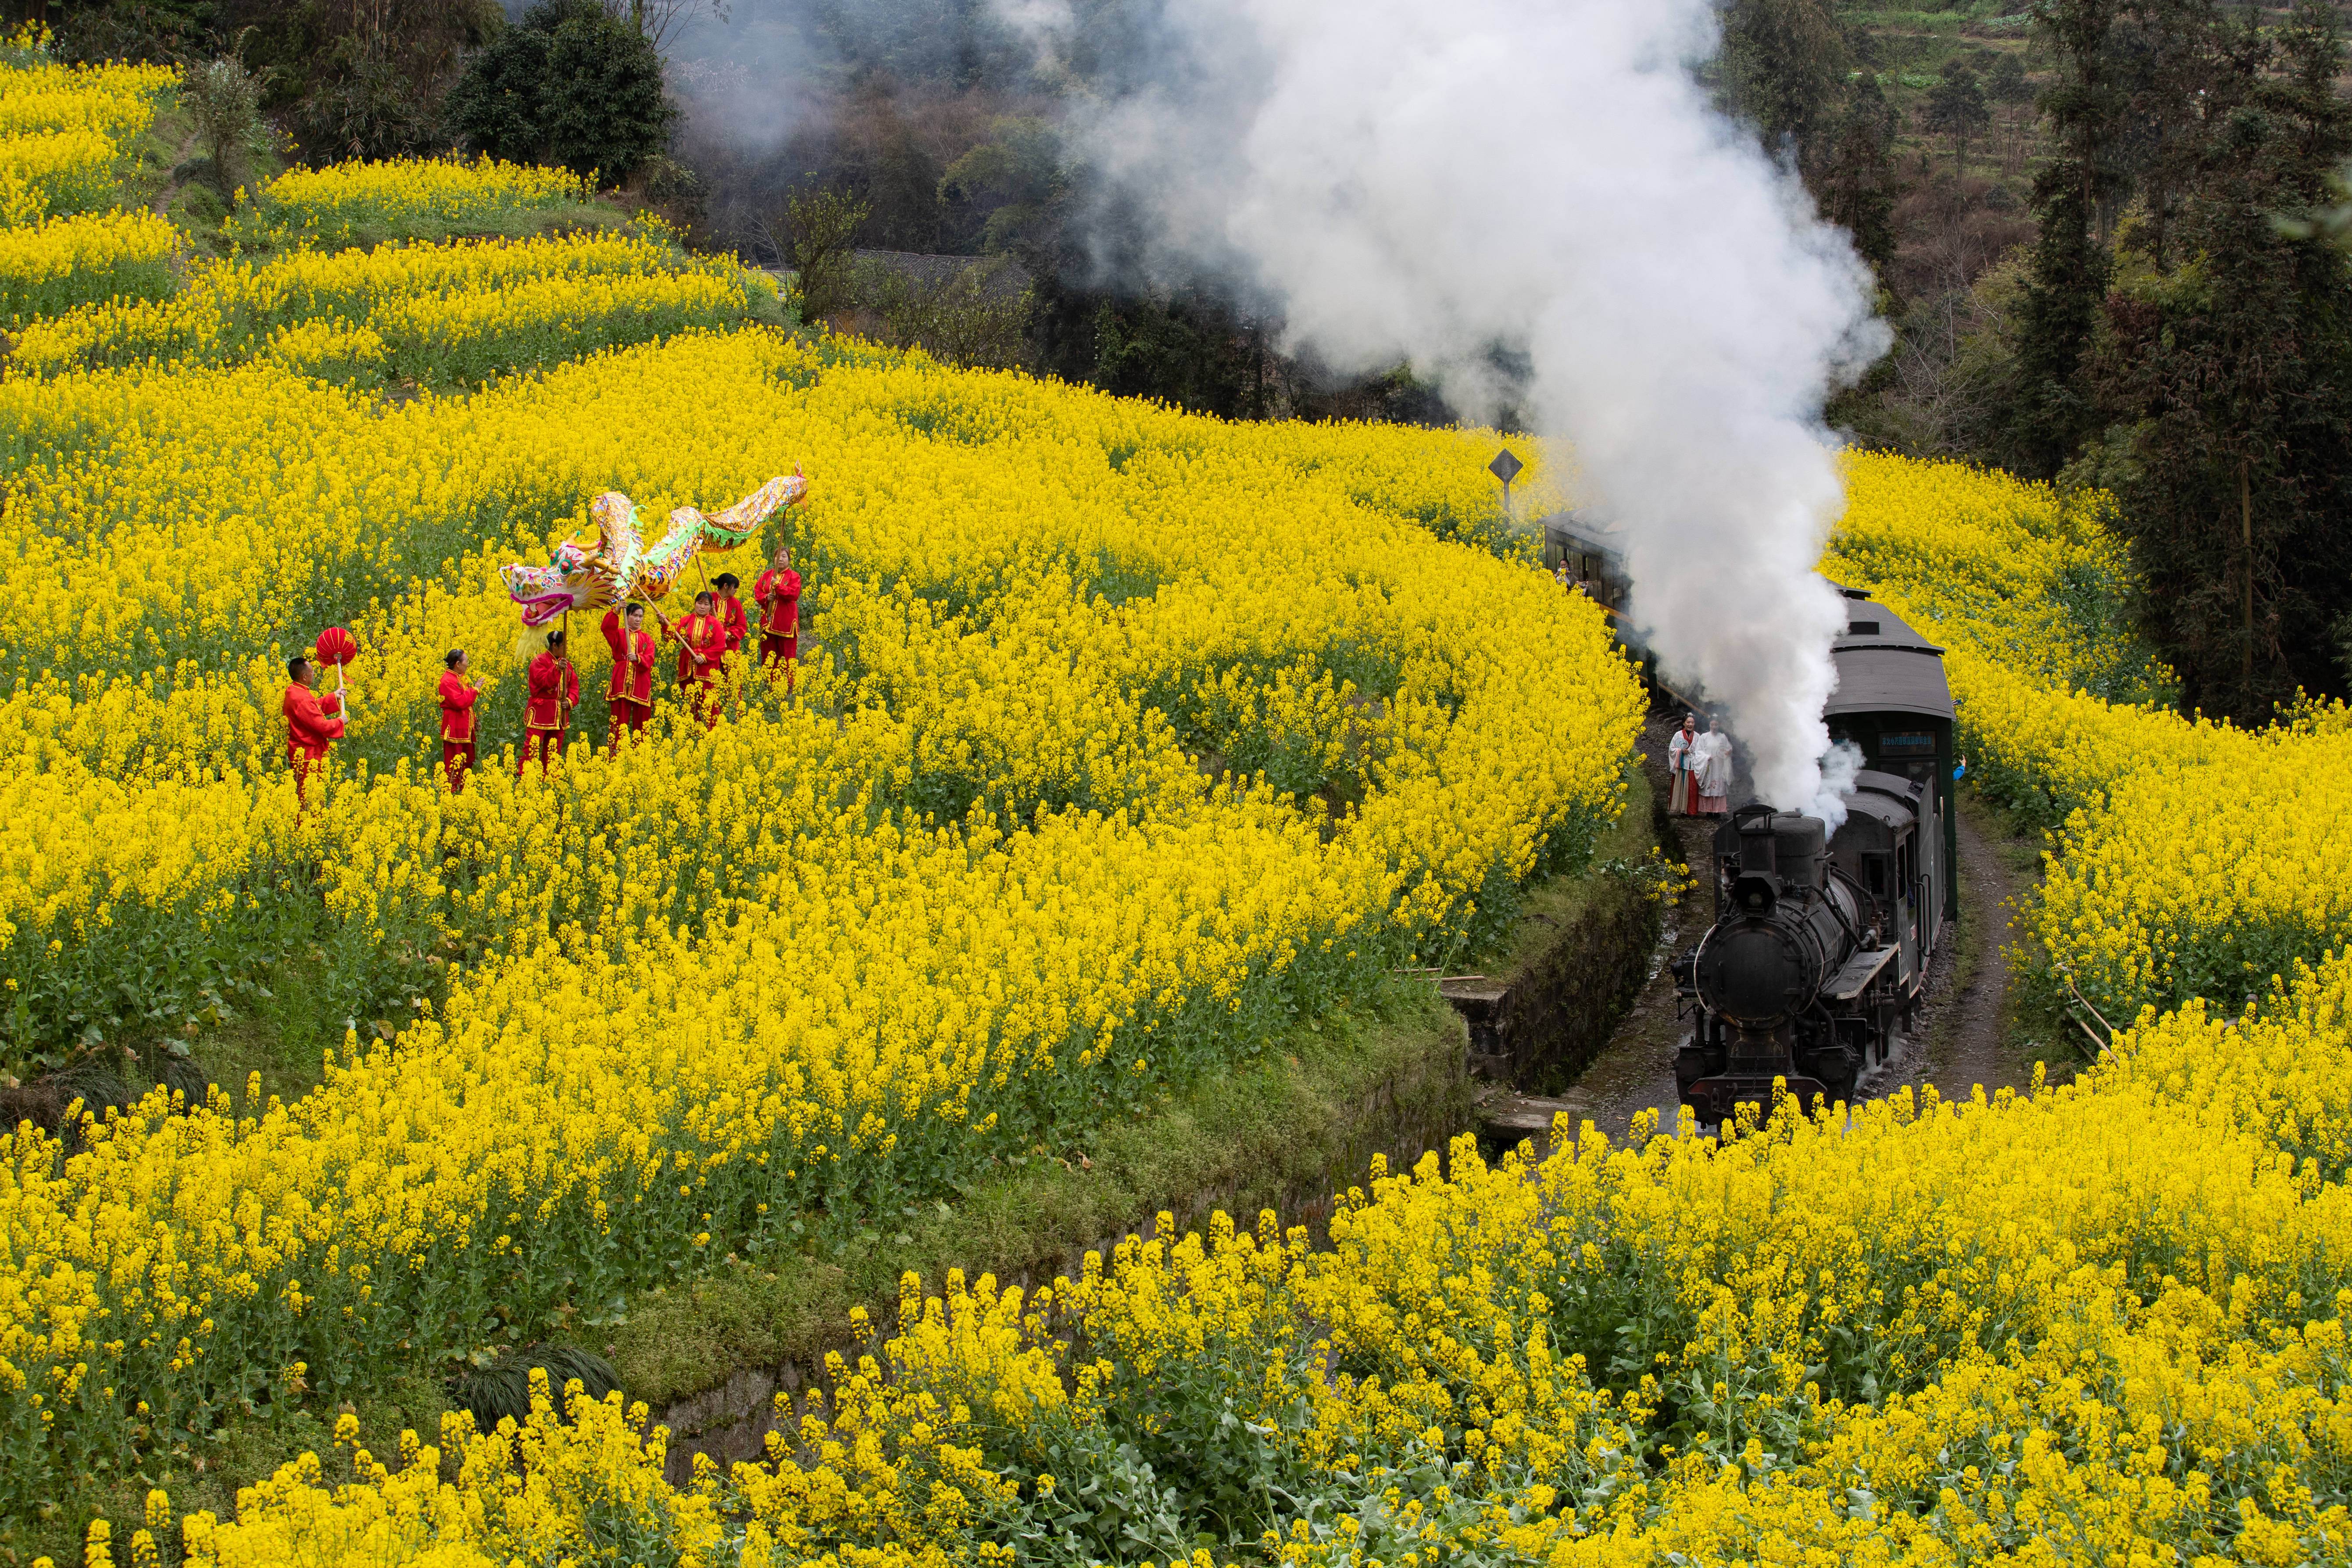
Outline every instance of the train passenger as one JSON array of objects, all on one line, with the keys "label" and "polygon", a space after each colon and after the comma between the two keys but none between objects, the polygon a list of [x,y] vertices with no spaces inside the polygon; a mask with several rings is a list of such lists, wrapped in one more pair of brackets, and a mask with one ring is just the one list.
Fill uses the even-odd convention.
[{"label": "train passenger", "polygon": [[543,778],[547,775],[552,757],[562,755],[570,713],[579,705],[580,683],[577,669],[569,660],[564,630],[558,628],[548,633],[546,649],[535,657],[528,669],[525,742],[518,758],[518,778],[521,777],[535,748],[541,765]]},{"label": "train passenger", "polygon": [[463,649],[451,649],[445,657],[445,671],[437,683],[441,717],[442,764],[453,795],[462,794],[466,775],[477,765],[476,704],[481,693],[467,681],[468,659]]},{"label": "train passenger", "polygon": [[1683,816],[1692,815],[1694,791],[1688,754],[1697,737],[1696,714],[1686,714],[1682,725],[1669,741],[1668,763],[1670,781],[1669,816]]},{"label": "train passenger", "polygon": [[754,597],[761,609],[762,632],[758,657],[772,682],[774,668],[780,663],[785,674],[788,694],[793,689],[797,655],[797,619],[803,589],[803,576],[793,568],[791,550],[786,546],[776,551],[772,570],[762,574],[754,585]]},{"label": "train passenger", "polygon": [[1696,814],[1721,816],[1728,813],[1728,794],[1733,779],[1732,744],[1729,738],[1722,733],[1719,721],[1710,721],[1708,731],[1691,743],[1686,758],[1694,774],[1696,795]]},{"label": "train passenger", "polygon": [[611,747],[616,755],[625,728],[634,736],[639,734],[651,711],[652,671],[658,647],[653,637],[643,630],[644,605],[633,603],[626,607],[626,629],[624,633],[620,611],[608,609],[600,626],[614,658],[607,692],[611,714]]}]

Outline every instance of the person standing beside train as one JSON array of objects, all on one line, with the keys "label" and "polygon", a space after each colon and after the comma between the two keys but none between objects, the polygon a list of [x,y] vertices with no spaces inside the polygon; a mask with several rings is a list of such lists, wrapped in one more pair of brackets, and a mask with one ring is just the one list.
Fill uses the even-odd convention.
[{"label": "person standing beside train", "polygon": [[1728,814],[1728,795],[1733,780],[1732,742],[1722,732],[1719,721],[1710,721],[1707,731],[1692,742],[1685,756],[1693,776],[1696,797],[1695,814],[1720,816]]},{"label": "person standing beside train", "polygon": [[1674,817],[1692,815],[1694,790],[1688,753],[1697,739],[1696,714],[1686,714],[1680,728],[1673,735],[1668,747],[1668,762],[1670,779],[1669,814]]}]

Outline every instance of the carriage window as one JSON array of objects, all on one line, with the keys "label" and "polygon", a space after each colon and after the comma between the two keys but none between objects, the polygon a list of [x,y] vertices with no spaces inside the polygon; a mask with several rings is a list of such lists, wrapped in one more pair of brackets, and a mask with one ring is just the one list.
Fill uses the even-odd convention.
[{"label": "carriage window", "polygon": [[1888,857],[1883,854],[1866,854],[1862,857],[1864,886],[1872,895],[1883,898],[1888,896]]},{"label": "carriage window", "polygon": [[1906,756],[1933,755],[1937,750],[1936,736],[1931,732],[1887,732],[1880,737],[1880,748],[1883,753]]},{"label": "carriage window", "polygon": [[1854,620],[1850,622],[1847,635],[1854,637],[1876,637],[1880,635],[1881,623],[1874,620]]}]

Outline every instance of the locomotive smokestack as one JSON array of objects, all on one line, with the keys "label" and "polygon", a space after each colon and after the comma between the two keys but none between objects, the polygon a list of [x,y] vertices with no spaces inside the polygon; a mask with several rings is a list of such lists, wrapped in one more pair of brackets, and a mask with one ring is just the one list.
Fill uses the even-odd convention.
[{"label": "locomotive smokestack", "polygon": [[[1663,665],[1720,704],[1751,756],[1757,791],[1780,808],[1822,810],[1822,706],[1835,681],[1830,643],[1844,624],[1844,603],[1813,572],[1844,493],[1822,411],[1826,392],[1884,348],[1867,268],[1748,132],[1717,114],[1693,70],[1717,45],[1715,0],[1153,0],[1123,9],[1125,50],[1066,0],[997,0],[999,9],[1091,89],[1069,123],[1076,150],[1143,218],[1139,281],[1184,282],[1222,275],[1240,299],[1279,311],[1286,346],[1356,373],[1409,363],[1468,416],[1511,411],[1571,446],[1576,500],[1622,526],[1643,629]],[[1106,223],[1098,253],[1132,252],[1133,229]]]}]

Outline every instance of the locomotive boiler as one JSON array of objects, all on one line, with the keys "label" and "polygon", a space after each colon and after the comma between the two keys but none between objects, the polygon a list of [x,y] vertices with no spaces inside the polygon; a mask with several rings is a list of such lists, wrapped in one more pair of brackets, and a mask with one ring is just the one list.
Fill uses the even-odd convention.
[{"label": "locomotive boiler", "polygon": [[1729,1122],[1744,1102],[1769,1111],[1778,1084],[1810,1109],[1816,1100],[1852,1101],[1871,1069],[1888,1058],[1911,1024],[1948,921],[1958,914],[1951,807],[1953,711],[1940,653],[1884,606],[1843,589],[1851,605],[1848,631],[1833,647],[1839,687],[1826,714],[1833,739],[1858,746],[1866,761],[1846,802],[1848,818],[1832,835],[1821,818],[1747,804],[1717,829],[1712,848],[1716,916],[1695,951],[1675,963],[1680,1009],[1695,1025],[1675,1055],[1680,1098],[1706,1122]]}]

